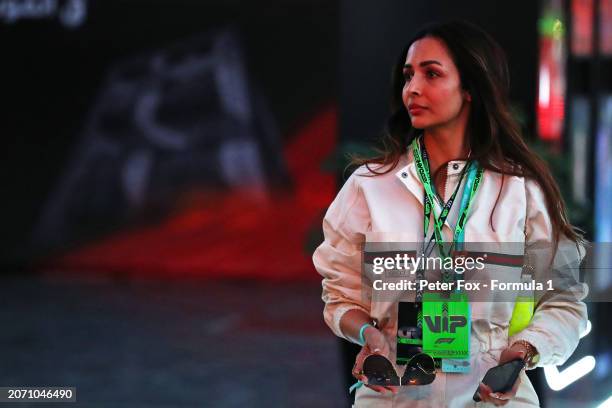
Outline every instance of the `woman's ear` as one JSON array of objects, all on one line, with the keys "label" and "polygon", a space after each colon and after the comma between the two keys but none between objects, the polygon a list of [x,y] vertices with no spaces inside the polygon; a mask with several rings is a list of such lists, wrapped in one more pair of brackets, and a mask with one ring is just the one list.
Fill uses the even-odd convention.
[{"label": "woman's ear", "polygon": [[469,102],[473,101],[472,100],[471,94],[467,91],[464,91],[465,99]]}]

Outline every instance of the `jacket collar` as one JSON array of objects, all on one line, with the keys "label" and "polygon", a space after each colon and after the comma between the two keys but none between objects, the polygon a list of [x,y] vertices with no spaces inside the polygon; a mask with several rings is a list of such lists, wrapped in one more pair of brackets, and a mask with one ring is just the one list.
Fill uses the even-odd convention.
[{"label": "jacket collar", "polygon": [[401,181],[404,186],[414,195],[422,206],[424,205],[424,189],[422,184],[417,173],[416,167],[412,151],[409,148],[407,156],[408,160],[408,164],[395,173],[397,178]]},{"label": "jacket collar", "polygon": [[[395,173],[396,176],[407,189],[412,193],[422,206],[424,205],[424,189],[417,172],[412,150],[409,147],[406,155],[407,156],[408,164]],[[465,165],[468,163],[464,160],[456,160],[449,162],[450,166],[457,164],[459,168],[455,169],[449,169],[449,175],[460,173]],[[440,205],[436,201],[434,205],[436,208],[435,215],[439,215],[442,209]],[[450,228],[451,228],[447,219],[444,224]]]}]

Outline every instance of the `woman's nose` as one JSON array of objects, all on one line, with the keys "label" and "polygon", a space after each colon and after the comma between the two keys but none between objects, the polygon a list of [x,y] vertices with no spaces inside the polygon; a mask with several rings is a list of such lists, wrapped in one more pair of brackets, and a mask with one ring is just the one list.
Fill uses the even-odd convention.
[{"label": "woman's nose", "polygon": [[419,81],[415,75],[410,81],[408,85],[407,91],[411,94],[416,95],[420,95],[421,93],[421,85]]}]

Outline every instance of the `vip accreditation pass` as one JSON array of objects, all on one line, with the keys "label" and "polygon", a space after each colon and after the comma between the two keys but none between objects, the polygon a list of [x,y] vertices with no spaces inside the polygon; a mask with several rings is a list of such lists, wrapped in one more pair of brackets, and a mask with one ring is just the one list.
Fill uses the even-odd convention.
[{"label": "vip accreditation pass", "polygon": [[5,402],[76,402],[76,387],[58,387],[54,386],[52,387],[0,387],[0,403]]},{"label": "vip accreditation pass", "polygon": [[478,291],[484,289],[506,291],[550,291],[554,290],[551,279],[544,282],[539,282],[532,280],[529,282],[505,282],[493,279],[489,283],[481,282],[471,282],[463,280],[458,280],[449,282],[433,281],[431,282],[425,279],[417,280],[411,280],[403,279],[403,280],[391,282],[386,282],[382,280],[375,280],[372,285],[374,290],[383,291],[393,291],[418,290],[441,291],[450,291],[454,290],[467,291]]}]

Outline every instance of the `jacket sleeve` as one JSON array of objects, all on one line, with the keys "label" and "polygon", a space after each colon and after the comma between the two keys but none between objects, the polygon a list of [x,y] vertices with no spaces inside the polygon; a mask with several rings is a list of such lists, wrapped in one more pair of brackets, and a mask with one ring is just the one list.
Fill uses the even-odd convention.
[{"label": "jacket sleeve", "polygon": [[339,326],[342,316],[349,310],[358,309],[370,314],[370,303],[369,296],[362,291],[361,271],[362,245],[365,240],[365,234],[370,224],[370,217],[368,207],[358,183],[359,176],[354,173],[346,182],[327,211],[323,221],[324,242],[316,249],[313,255],[313,262],[316,269],[323,278],[322,283],[322,299],[325,304],[323,313],[325,321],[335,335],[346,339]]},{"label": "jacket sleeve", "polygon": [[[545,203],[544,193],[535,181],[526,180],[527,209],[525,231],[525,237],[527,261],[534,269],[536,282],[543,282],[550,278],[555,282],[564,282],[564,289],[551,296],[544,295],[537,304],[532,320],[526,328],[509,339],[510,345],[519,340],[526,340],[538,350],[540,358],[536,366],[560,365],[567,361],[577,347],[581,334],[586,329],[587,319],[587,309],[583,300],[588,292],[588,287],[578,281],[578,267],[585,253],[584,247],[579,246],[562,236],[556,251],[552,247],[552,226]],[[554,280],[562,276],[566,279]],[[552,256],[553,264],[549,264]]]}]

